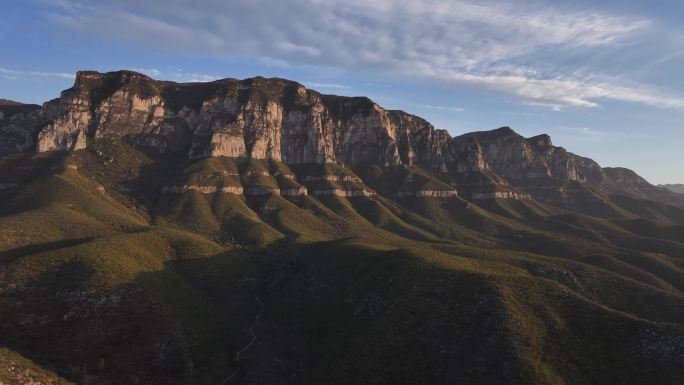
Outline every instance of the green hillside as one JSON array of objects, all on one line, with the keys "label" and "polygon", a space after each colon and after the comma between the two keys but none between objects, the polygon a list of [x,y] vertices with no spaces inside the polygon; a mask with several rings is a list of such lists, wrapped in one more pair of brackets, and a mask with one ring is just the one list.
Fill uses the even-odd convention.
[{"label": "green hillside", "polygon": [[[441,176],[421,169],[403,170],[373,166],[359,171],[340,164],[287,166],[273,161],[219,158],[183,161],[169,155],[148,153],[124,143],[95,142],[90,148],[64,156],[7,157],[0,161],[0,183],[13,184],[0,192],[0,383],[19,384],[31,375],[44,383],[115,384],[457,384],[680,384],[684,382],[684,216],[680,210],[655,202],[613,195],[596,211],[593,203],[580,212],[530,200],[499,199],[472,201],[464,197],[406,196],[398,193],[452,188]],[[224,191],[222,187],[307,188],[308,195],[247,194]],[[314,191],[372,191],[364,196],[315,195]],[[171,191],[172,186],[199,186]]]}]

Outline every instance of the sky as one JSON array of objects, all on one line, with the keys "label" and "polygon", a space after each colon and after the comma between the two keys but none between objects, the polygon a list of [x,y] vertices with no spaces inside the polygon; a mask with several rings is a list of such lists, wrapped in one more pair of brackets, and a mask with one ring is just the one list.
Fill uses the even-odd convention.
[{"label": "sky", "polygon": [[72,86],[76,70],[109,71],[123,69],[140,71],[156,79],[183,81],[209,81],[224,77],[241,78],[256,76],[289,78],[323,93],[354,96],[366,95],[388,109],[401,109],[428,119],[436,128],[446,129],[453,135],[508,126],[526,137],[548,132],[555,144],[599,162],[603,167],[629,167],[653,183],[684,183],[684,22],[684,2],[677,0],[646,1],[626,0],[518,0],[514,1],[424,0],[245,0],[3,0],[0,5],[0,98],[38,104],[59,96],[60,91]]}]

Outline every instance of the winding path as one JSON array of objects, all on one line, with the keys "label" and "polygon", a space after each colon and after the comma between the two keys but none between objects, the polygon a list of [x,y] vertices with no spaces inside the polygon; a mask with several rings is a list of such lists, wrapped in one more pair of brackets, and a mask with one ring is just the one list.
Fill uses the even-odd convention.
[{"label": "winding path", "polygon": [[[264,303],[255,295],[253,295],[255,300],[259,303],[260,309],[256,316],[254,321],[249,328],[249,332],[251,336],[251,340],[241,349],[236,353],[235,359],[235,363],[238,363],[242,354],[246,351],[253,345],[257,338],[254,332],[255,327],[262,323],[260,318],[264,311],[265,307]],[[221,382],[221,385],[224,385],[230,382],[235,375],[239,372],[239,368],[227,378]]]}]

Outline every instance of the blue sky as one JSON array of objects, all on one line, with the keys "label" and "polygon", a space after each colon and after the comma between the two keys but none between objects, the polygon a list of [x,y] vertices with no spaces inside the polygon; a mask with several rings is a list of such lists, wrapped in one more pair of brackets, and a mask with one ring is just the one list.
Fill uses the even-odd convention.
[{"label": "blue sky", "polygon": [[368,96],[387,108],[401,109],[423,117],[454,135],[508,125],[525,136],[548,133],[556,144],[606,165],[630,167],[653,183],[684,183],[684,23],[684,2],[672,1],[605,0],[599,3],[585,0],[565,1],[537,0],[504,1],[434,0],[415,1],[401,0],[109,0],[11,0],[0,3],[0,97],[38,104],[58,96],[60,91],[72,85],[74,72],[81,69],[109,70],[134,69],[159,79],[183,81],[205,81],[226,77],[275,76],[293,79],[324,93]]}]

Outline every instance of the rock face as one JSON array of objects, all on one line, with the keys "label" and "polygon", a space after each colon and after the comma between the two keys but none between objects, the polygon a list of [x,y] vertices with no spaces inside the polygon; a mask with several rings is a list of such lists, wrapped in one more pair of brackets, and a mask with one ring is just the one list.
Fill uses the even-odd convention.
[{"label": "rock face", "polygon": [[564,180],[582,182],[595,182],[599,183],[603,180],[602,169],[597,163],[589,159],[580,157],[568,152],[562,148],[553,146],[550,137],[546,134],[526,139],[507,127],[491,131],[470,133],[454,138],[453,142],[456,148],[456,152],[462,160],[459,164],[460,170],[467,171],[478,170],[482,171],[489,170],[510,181],[519,181],[532,179],[553,178]]},{"label": "rock face", "polygon": [[678,206],[684,206],[684,196],[681,194],[651,184],[632,170],[616,167],[618,168],[603,168],[605,178],[603,186],[611,193],[618,194],[626,194],[641,198],[652,199]]},{"label": "rock face", "polygon": [[343,162],[350,164],[375,163],[387,166],[411,164],[419,152],[428,160],[431,154],[417,150],[416,133],[421,132],[427,143],[432,139],[433,126],[421,119],[399,111],[388,111],[366,98],[349,98],[323,95],[288,80],[255,78],[244,80],[225,79],[210,83],[181,84],[157,81],[133,72],[122,71],[112,73],[78,72],[74,87],[63,92],[59,99],[44,105],[48,122],[37,136],[37,151],[69,151],[85,148],[88,138],[128,137],[136,143],[160,151],[186,152],[189,158],[221,156],[279,160],[289,164]]},{"label": "rock face", "polygon": [[[553,145],[548,135],[525,138],[506,127],[491,131],[475,132],[452,138],[446,131],[436,129],[422,118],[400,111],[386,110],[366,97],[344,97],[320,94],[295,82],[277,78],[225,79],[207,83],[178,83],[154,80],[144,75],[129,71],[105,73],[82,71],[77,74],[74,86],[40,108],[6,101],[0,102],[0,156],[19,152],[72,151],[86,148],[90,139],[119,138],[160,153],[170,152],[189,159],[220,156],[237,158],[270,159],[292,165],[310,163],[342,163],[357,167],[376,165],[387,167],[422,167],[440,175],[455,191],[436,195],[456,195],[479,199],[499,198],[518,199],[536,198],[549,201],[570,200],[568,191],[581,191],[586,195],[620,192],[640,196],[663,195],[663,191],[632,175],[603,168],[594,161],[573,154]],[[333,190],[311,194],[337,194]],[[287,194],[302,194],[289,190]]]},{"label": "rock face", "polygon": [[28,105],[1,99],[0,102],[0,157],[11,154],[32,151],[35,147],[35,139],[39,129],[44,122],[43,110],[38,105]]}]

